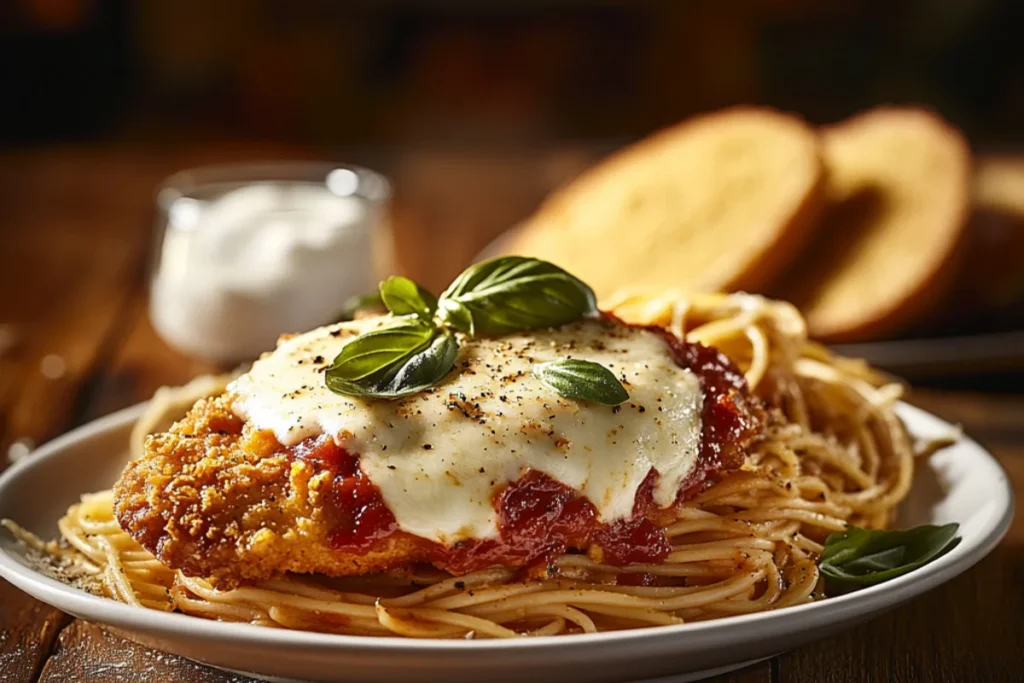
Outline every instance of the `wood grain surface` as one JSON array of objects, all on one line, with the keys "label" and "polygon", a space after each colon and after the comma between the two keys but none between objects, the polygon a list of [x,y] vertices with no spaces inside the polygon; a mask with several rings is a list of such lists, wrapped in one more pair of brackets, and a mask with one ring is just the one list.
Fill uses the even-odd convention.
[{"label": "wood grain surface", "polygon": [[[167,347],[149,325],[146,303],[146,270],[154,217],[153,192],[162,177],[181,168],[205,162],[307,155],[305,150],[281,150],[262,146],[144,149],[129,146],[59,147],[0,155],[0,467],[7,466],[7,454],[41,443],[78,424],[149,397],[161,385],[181,383],[210,368]],[[716,683],[978,681],[1024,681],[1024,525],[1017,519],[1005,541],[975,568],[936,590],[869,623],[773,659],[715,679]],[[392,228],[398,248],[394,260],[398,270],[437,288],[501,230],[526,216],[543,194],[582,165],[582,157],[570,151],[517,152],[507,158],[416,152],[381,163],[396,185]],[[0,581],[0,681],[18,683],[25,681],[181,681],[187,683],[221,683],[247,680],[134,644],[119,635],[61,614]],[[911,402],[958,424],[993,452],[1007,470],[1019,497],[1024,493],[1024,394],[914,391]]]}]

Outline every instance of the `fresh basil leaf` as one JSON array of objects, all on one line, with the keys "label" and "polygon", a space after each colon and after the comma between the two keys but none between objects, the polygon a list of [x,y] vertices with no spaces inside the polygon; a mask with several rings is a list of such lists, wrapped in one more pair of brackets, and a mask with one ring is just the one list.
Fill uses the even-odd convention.
[{"label": "fresh basil leaf", "polygon": [[353,320],[358,312],[366,310],[371,310],[375,309],[382,313],[384,312],[385,306],[379,291],[375,291],[360,295],[356,295],[347,299],[334,322],[341,322]]},{"label": "fresh basil leaf", "polygon": [[629,394],[612,372],[601,364],[589,361],[576,359],[567,359],[535,364],[532,369],[533,374],[546,386],[554,390],[560,395],[567,398],[614,406],[628,400]]},{"label": "fresh basil leaf", "polygon": [[328,369],[328,375],[348,381],[355,381],[368,376],[396,362],[400,362],[429,344],[436,330],[431,326],[418,321],[403,321],[398,324],[378,329],[362,334],[346,344]]},{"label": "fresh basil leaf", "polygon": [[464,270],[452,283],[442,296],[454,297],[471,292],[479,288],[498,282],[512,278],[530,268],[537,263],[546,263],[535,259],[519,256],[502,256],[479,262]]},{"label": "fresh basil leaf", "polygon": [[597,312],[596,298],[591,288],[575,277],[553,264],[529,257],[505,256],[475,264],[462,273],[441,296],[438,305],[439,316],[446,325],[470,334],[498,334],[557,326],[572,322]]},{"label": "fresh basil leaf", "polygon": [[952,523],[943,526],[926,525],[904,530],[879,531],[866,529],[850,525],[844,532],[830,534],[826,540],[819,567],[829,586],[842,590],[878,584],[914,570],[930,562],[953,548],[960,540],[956,535],[959,525]]},{"label": "fresh basil leaf", "polygon": [[372,331],[356,338],[347,344],[325,373],[325,382],[331,391],[345,395],[378,398],[396,398],[419,392],[437,383],[453,369],[458,350],[458,343],[453,334],[420,320],[415,320]]},{"label": "fresh basil leaf", "polygon": [[437,299],[433,294],[426,290],[410,279],[399,276],[393,276],[380,283],[380,297],[384,304],[390,312],[396,315],[406,315],[413,314],[426,321],[431,321],[437,306]]}]

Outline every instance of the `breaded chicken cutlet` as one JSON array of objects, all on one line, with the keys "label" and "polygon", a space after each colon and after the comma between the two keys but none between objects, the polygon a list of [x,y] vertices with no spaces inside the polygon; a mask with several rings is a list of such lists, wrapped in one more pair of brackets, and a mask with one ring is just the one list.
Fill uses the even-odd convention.
[{"label": "breaded chicken cutlet", "polygon": [[204,577],[220,589],[280,576],[288,572],[334,576],[357,575],[408,566],[424,560],[423,548],[411,537],[395,533],[365,552],[349,553],[331,549],[330,532],[347,522],[330,502],[335,472],[326,463],[294,457],[294,453],[277,442],[271,433],[248,428],[230,409],[230,396],[201,400],[170,431],[147,438],[144,457],[131,462],[115,486],[115,515],[122,527],[166,566],[182,570],[186,575]]}]

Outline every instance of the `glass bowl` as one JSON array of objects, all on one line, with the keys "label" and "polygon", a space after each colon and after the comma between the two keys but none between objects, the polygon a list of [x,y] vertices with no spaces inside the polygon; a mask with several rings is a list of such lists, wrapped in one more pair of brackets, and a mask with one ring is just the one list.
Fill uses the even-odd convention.
[{"label": "glass bowl", "polygon": [[157,196],[158,220],[150,285],[150,317],[158,334],[171,346],[193,357],[224,364],[246,360],[272,348],[280,334],[305,331],[334,321],[349,298],[373,290],[391,255],[386,209],[391,187],[382,175],[361,167],[309,162],[275,162],[203,167],[179,172],[162,183]]}]

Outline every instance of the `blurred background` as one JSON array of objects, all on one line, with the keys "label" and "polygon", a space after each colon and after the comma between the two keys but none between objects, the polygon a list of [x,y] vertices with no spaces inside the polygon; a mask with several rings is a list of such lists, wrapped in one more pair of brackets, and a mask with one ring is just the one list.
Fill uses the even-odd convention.
[{"label": "blurred background", "polygon": [[[391,180],[392,267],[437,290],[498,234],[528,216],[546,194],[613,149],[690,115],[738,103],[764,104],[799,113],[813,123],[830,123],[877,104],[914,102],[931,107],[964,131],[978,154],[1024,154],[1024,4],[1016,0],[873,1],[807,0],[704,1],[470,0],[5,0],[0,6],[0,245],[0,274],[9,334],[27,338],[60,298],[62,277],[87,261],[90,275],[123,268],[127,282],[117,290],[144,290],[158,183],[171,172],[203,163],[263,159],[330,159],[369,166]],[[912,331],[904,337],[955,334],[961,342],[938,349],[944,373],[960,355],[1001,360],[984,368],[997,385],[1008,370],[1019,371],[1024,338],[1002,335],[993,347],[961,338],[1023,329],[1019,292],[1001,284],[999,305]],[[897,357],[921,359],[919,347],[896,347]],[[1024,255],[1014,251],[1001,257],[1024,270]],[[982,381],[968,364],[969,381]]]},{"label": "blurred background", "polygon": [[329,150],[361,146],[549,144],[552,140],[627,140],[695,113],[737,103],[762,103],[801,113],[813,122],[831,122],[879,102],[921,102],[936,108],[981,147],[1024,143],[1024,69],[1017,30],[1024,24],[1024,7],[1013,0],[876,1],[810,0],[660,1],[500,0],[484,3],[461,0],[139,0],[7,0],[0,11],[5,102],[0,135],[7,143],[25,145],[67,139],[114,137],[172,141],[200,136],[269,139],[314,145]]}]

